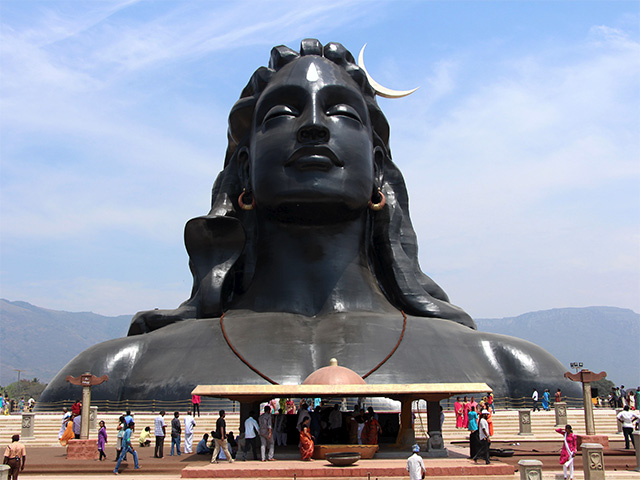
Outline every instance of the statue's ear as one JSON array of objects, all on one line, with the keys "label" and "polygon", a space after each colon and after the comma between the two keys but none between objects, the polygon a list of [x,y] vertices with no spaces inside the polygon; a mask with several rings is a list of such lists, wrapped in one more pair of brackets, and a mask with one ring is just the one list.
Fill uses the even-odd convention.
[{"label": "statue's ear", "polygon": [[384,149],[380,146],[376,146],[373,150],[374,174],[375,184],[377,188],[381,187],[384,180],[384,173],[385,157],[386,157]]},{"label": "statue's ear", "polygon": [[240,179],[242,187],[245,188],[249,187],[250,183],[250,159],[249,150],[247,146],[242,146],[238,151],[236,156],[237,160],[238,170],[238,175]]}]

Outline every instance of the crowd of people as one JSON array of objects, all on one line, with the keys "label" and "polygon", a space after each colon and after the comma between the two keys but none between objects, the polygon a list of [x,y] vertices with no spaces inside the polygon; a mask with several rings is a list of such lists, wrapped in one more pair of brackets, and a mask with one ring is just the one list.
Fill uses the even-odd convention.
[{"label": "crowd of people", "polygon": [[0,394],[0,414],[5,415],[9,415],[14,412],[22,413],[23,412],[32,412],[36,404],[36,400],[31,396],[27,401],[23,395],[19,400],[10,399],[8,393],[3,393],[5,394]]}]

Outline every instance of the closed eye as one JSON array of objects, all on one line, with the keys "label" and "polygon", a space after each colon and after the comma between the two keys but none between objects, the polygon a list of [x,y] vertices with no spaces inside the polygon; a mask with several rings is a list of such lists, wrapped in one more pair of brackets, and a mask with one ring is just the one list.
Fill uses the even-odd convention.
[{"label": "closed eye", "polygon": [[298,112],[292,108],[286,105],[276,105],[269,110],[265,115],[263,121],[264,122],[275,118],[288,116],[295,117],[298,115]]},{"label": "closed eye", "polygon": [[362,120],[356,109],[351,106],[347,104],[338,104],[331,107],[326,111],[326,115],[331,116],[343,116],[354,119],[360,123],[362,123]]}]

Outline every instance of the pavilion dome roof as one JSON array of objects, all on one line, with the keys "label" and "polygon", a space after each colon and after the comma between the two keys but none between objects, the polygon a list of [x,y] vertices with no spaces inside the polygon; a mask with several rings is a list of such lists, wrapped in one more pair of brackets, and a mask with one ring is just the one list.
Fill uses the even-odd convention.
[{"label": "pavilion dome roof", "polygon": [[303,381],[302,385],[351,385],[366,384],[364,379],[354,371],[348,368],[340,366],[335,358],[331,358],[329,366],[323,367],[313,372]]}]

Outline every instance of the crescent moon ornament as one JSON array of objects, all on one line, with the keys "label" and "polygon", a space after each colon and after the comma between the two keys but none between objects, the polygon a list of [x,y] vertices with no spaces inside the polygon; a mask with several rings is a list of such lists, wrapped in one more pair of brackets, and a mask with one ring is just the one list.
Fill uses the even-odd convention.
[{"label": "crescent moon ornament", "polygon": [[371,86],[378,95],[385,98],[400,98],[411,94],[416,91],[419,87],[409,90],[402,91],[390,89],[381,85],[377,82],[371,77],[366,69],[364,62],[364,51],[367,44],[365,44],[362,48],[359,54],[357,63],[360,68],[364,71]]}]

